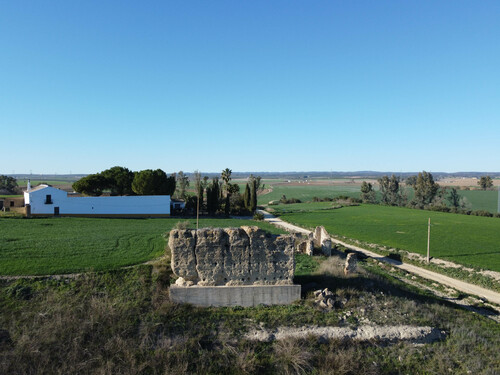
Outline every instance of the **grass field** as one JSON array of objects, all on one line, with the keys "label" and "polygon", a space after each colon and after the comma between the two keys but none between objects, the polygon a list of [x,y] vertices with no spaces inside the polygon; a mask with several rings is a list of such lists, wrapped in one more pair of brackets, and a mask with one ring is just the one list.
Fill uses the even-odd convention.
[{"label": "grass field", "polygon": [[[294,185],[273,185],[273,191],[268,194],[260,195],[258,199],[259,204],[266,204],[270,201],[274,200],[278,200],[284,195],[288,198],[295,198],[299,199],[303,202],[311,201],[313,197],[335,197],[341,195],[360,198],[360,184],[346,185],[316,185],[312,184]],[[485,210],[494,213],[498,212],[498,191],[468,190],[459,190],[459,195],[465,197],[469,204],[468,209],[473,210]],[[414,193],[412,188],[406,188],[409,201],[413,198]],[[377,192],[377,197],[380,201],[381,196],[379,192]]]},{"label": "grass field", "polygon": [[288,222],[307,227],[314,227],[322,224],[330,233],[364,241],[411,251],[425,255],[427,243],[427,219],[431,217],[431,256],[449,260],[462,264],[493,270],[500,271],[500,219],[426,211],[395,207],[372,205],[363,205],[331,210],[323,210],[329,205],[326,203],[316,203],[316,209],[305,211],[301,204],[272,206],[279,212],[285,211],[280,217]]},{"label": "grass field", "polygon": [[340,195],[344,195],[352,197],[360,197],[360,189],[359,185],[346,186],[330,185],[311,185],[303,184],[303,186],[285,185],[274,185],[271,193],[258,196],[258,204],[266,204],[270,201],[274,200],[278,200],[284,195],[288,198],[295,198],[299,199],[303,202],[311,201],[315,197],[321,197],[319,198],[330,197],[332,198]]},{"label": "grass field", "polygon": [[[31,186],[33,187],[43,183],[44,184],[48,184],[53,186],[64,185],[69,185],[76,181],[73,180],[31,180]],[[18,179],[17,182],[19,186],[26,186],[28,181],[27,179]]]},{"label": "grass field", "polygon": [[497,190],[492,191],[490,190],[485,191],[481,190],[461,190],[458,191],[459,195],[465,197],[471,205],[471,210],[484,210],[495,213],[498,211],[498,196],[499,194]]},{"label": "grass field", "polygon": [[[144,262],[162,255],[166,244],[162,234],[169,231],[181,218],[137,219],[103,219],[81,218],[57,218],[35,219],[5,218],[0,220],[0,275],[37,275],[70,273],[91,270],[107,270]],[[236,219],[200,219],[200,227],[225,227],[247,225],[257,225],[274,233],[282,233],[274,227],[264,222],[245,221]],[[190,220],[194,229],[195,220]]]}]

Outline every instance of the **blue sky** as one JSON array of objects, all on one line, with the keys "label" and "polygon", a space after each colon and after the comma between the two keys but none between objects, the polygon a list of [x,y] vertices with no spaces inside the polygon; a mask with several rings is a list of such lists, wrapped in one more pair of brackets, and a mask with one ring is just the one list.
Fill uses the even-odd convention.
[{"label": "blue sky", "polygon": [[229,1],[21,1],[0,1],[0,129],[2,136],[0,173],[94,173],[118,164],[134,170],[161,168],[168,172],[182,170],[216,172],[228,167],[235,171],[343,171],[366,170],[391,171],[500,171],[500,1]]}]

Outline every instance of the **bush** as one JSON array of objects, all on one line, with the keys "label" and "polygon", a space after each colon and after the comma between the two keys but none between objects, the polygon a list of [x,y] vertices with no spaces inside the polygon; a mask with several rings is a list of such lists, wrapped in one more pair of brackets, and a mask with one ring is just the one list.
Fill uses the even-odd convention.
[{"label": "bush", "polygon": [[328,197],[322,197],[324,198],[317,197],[313,197],[312,200],[314,202],[330,202],[334,200],[334,198]]},{"label": "bush", "polygon": [[287,204],[302,203],[301,200],[300,200],[296,198],[290,198],[288,199],[284,196],[283,196],[280,201],[281,204]]},{"label": "bush", "polygon": [[189,228],[191,224],[189,221],[180,221],[175,224],[174,229],[180,230],[184,230],[189,229]]},{"label": "bush", "polygon": [[253,216],[253,220],[259,221],[263,221],[264,219],[264,214],[260,213],[255,213]]},{"label": "bush", "polygon": [[490,212],[483,210],[475,210],[470,213],[475,216],[493,217],[493,214]]},{"label": "bush", "polygon": [[428,208],[428,209],[432,211],[445,212],[450,212],[451,210],[450,208],[444,205],[433,205]]}]

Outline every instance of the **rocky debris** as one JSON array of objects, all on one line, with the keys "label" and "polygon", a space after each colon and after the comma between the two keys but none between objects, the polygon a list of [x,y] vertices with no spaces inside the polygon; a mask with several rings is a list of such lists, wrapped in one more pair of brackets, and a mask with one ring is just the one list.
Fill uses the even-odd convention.
[{"label": "rocky debris", "polygon": [[184,286],[198,285],[202,286],[231,285],[292,285],[294,270],[294,252],[295,238],[290,235],[274,236],[256,227],[244,226],[240,228],[219,228],[194,230],[179,230],[175,229],[170,232],[169,244],[172,254],[172,270],[178,278],[175,285]]},{"label": "rocky debris", "polygon": [[357,268],[357,258],[355,253],[348,253],[346,259],[344,269],[344,274],[347,275],[351,274],[356,272]]},{"label": "rocky debris", "polygon": [[362,325],[354,329],[346,327],[320,327],[316,326],[290,327],[279,327],[273,330],[268,330],[262,327],[260,327],[246,334],[245,338],[256,341],[267,342],[292,338],[306,338],[312,335],[318,337],[318,342],[325,343],[331,340],[353,340],[360,341],[377,340],[387,342],[397,342],[403,340],[423,344],[445,339],[446,333],[436,328],[429,327],[399,326],[382,326]]},{"label": "rocky debris", "polygon": [[319,226],[315,228],[315,229],[313,237],[314,242],[314,246],[321,249],[323,255],[327,256],[331,256],[332,245],[332,241],[330,236],[326,230],[323,226]]},{"label": "rocky debris", "polygon": [[347,302],[347,298],[342,298],[336,295],[331,291],[327,288],[323,289],[314,291],[315,303],[314,301],[315,306],[319,307],[322,311],[329,311],[333,310],[337,308],[342,308]]}]

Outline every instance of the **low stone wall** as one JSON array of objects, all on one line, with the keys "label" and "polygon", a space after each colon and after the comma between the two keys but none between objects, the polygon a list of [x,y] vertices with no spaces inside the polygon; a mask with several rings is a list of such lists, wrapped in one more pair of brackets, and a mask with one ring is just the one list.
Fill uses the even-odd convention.
[{"label": "low stone wall", "polygon": [[170,287],[170,298],[173,302],[182,303],[189,303],[198,306],[236,306],[249,307],[261,305],[278,305],[289,304],[301,298],[301,285],[261,285],[221,286],[194,286],[186,287],[175,285]]},{"label": "low stone wall", "polygon": [[294,264],[294,237],[290,235],[274,236],[256,227],[244,226],[240,228],[220,228],[195,230],[171,230],[169,240],[169,244],[172,254],[172,270],[178,278],[176,284],[180,286],[188,286],[197,285],[202,286],[265,285],[289,285],[293,284]]}]

